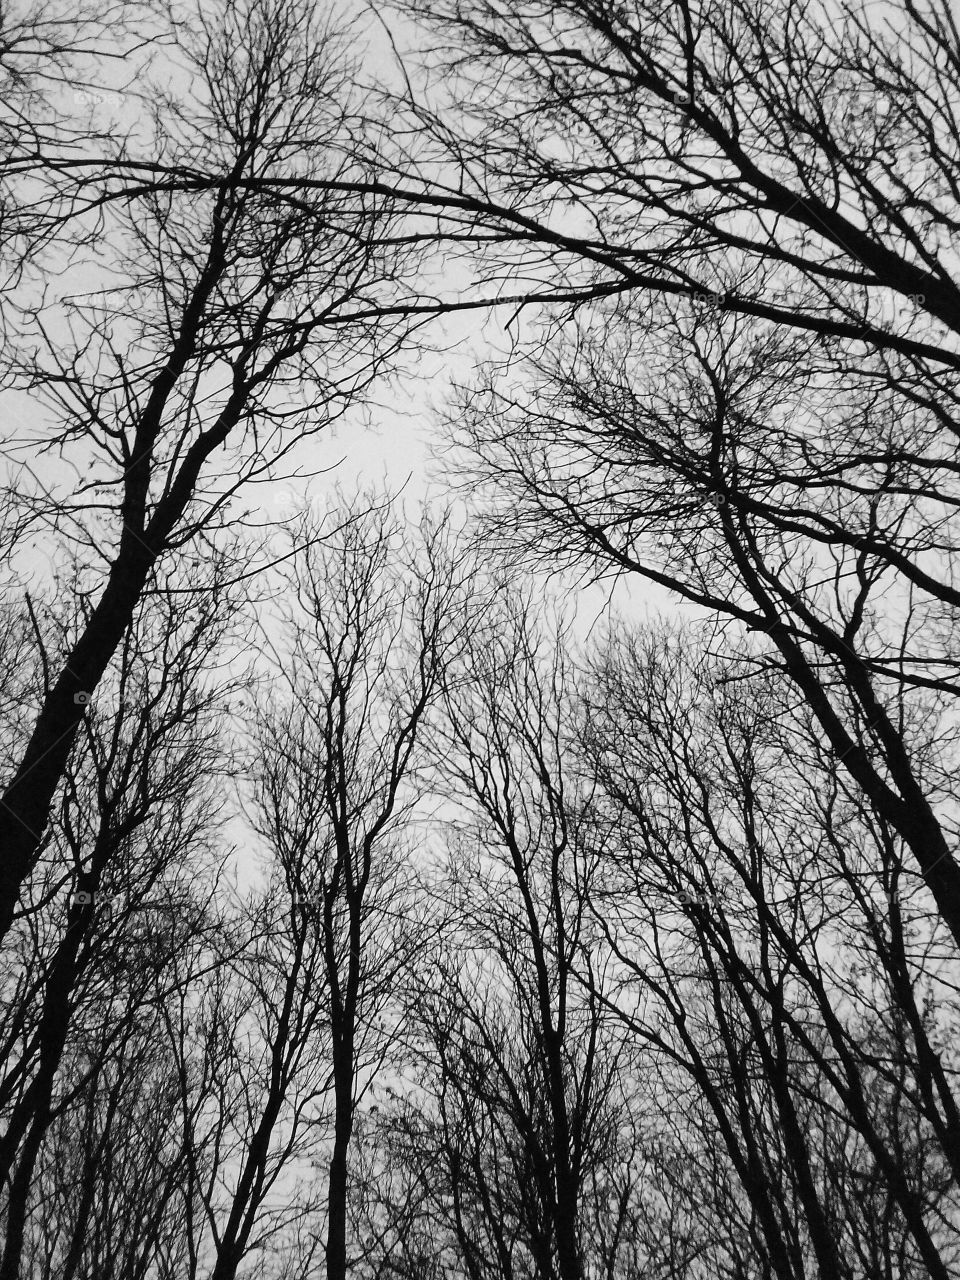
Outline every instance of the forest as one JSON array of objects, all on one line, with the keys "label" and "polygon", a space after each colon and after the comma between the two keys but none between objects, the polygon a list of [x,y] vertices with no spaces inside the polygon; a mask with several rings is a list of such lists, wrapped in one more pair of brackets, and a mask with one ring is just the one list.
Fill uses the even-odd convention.
[{"label": "forest", "polygon": [[[0,0],[0,1280],[960,1280],[960,805],[960,574],[960,16],[947,0]],[[430,441],[423,469],[406,430]]]}]

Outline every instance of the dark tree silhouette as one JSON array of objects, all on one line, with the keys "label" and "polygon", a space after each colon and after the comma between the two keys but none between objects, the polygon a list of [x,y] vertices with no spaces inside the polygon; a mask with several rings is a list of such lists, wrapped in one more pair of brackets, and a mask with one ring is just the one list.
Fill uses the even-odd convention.
[{"label": "dark tree silhouette", "polygon": [[556,226],[562,216],[592,228],[590,246],[568,245],[578,278],[621,296],[540,328],[507,366],[489,370],[454,418],[503,504],[499,534],[543,559],[588,561],[602,571],[635,573],[716,615],[735,652],[745,631],[766,638],[756,660],[781,669],[815,713],[822,733],[880,817],[905,839],[954,938],[960,940],[960,875],[949,803],[917,754],[925,749],[901,724],[901,709],[927,705],[901,687],[952,699],[957,691],[955,551],[958,291],[947,241],[956,219],[958,36],[947,5],[904,3],[877,17],[863,6],[716,4],[527,6],[514,13],[486,3],[413,6],[470,57],[456,62],[450,94],[467,117],[492,188],[506,190],[529,215]]},{"label": "dark tree silhouette", "polygon": [[910,871],[903,842],[880,822],[819,741],[809,711],[797,717],[772,678],[729,680],[711,694],[718,668],[694,659],[676,642],[618,634],[598,658],[586,694],[583,736],[601,794],[612,801],[609,872],[593,907],[614,952],[624,986],[612,1001],[641,1041],[689,1076],[711,1121],[708,1144],[723,1145],[755,1215],[755,1247],[777,1276],[885,1274],[891,1258],[900,1257],[906,1273],[949,1276],[956,1255],[957,1063],[942,1031],[952,1020],[956,995],[941,957],[950,935],[923,908],[922,882]]},{"label": "dark tree silhouette", "polygon": [[[144,1068],[144,1018],[155,1034],[164,1027],[153,1004],[159,993],[179,985],[169,966],[177,948],[199,945],[207,929],[205,904],[191,883],[209,861],[209,840],[217,807],[210,790],[214,772],[224,767],[216,692],[204,687],[208,663],[223,641],[231,597],[214,579],[190,618],[182,619],[177,595],[155,595],[142,603],[95,700],[86,706],[83,728],[67,761],[64,789],[49,843],[30,880],[26,909],[4,943],[3,1068],[0,1078],[0,1173],[5,1189],[4,1242],[0,1274],[16,1280],[32,1212],[45,1213],[44,1199],[36,1200],[35,1170],[49,1158],[45,1146],[50,1127],[85,1106],[95,1130],[102,1121],[102,1089],[124,1097],[130,1072]],[[81,1163],[73,1215],[61,1227],[79,1234],[61,1261],[68,1270],[78,1265],[85,1218],[97,1205],[96,1166]],[[44,675],[63,642],[63,634],[49,637],[44,652]]]},{"label": "dark tree silhouette", "polygon": [[[424,727],[460,628],[461,575],[448,557],[443,529],[426,530],[418,548],[386,500],[363,511],[358,503],[344,513],[342,526],[321,545],[315,537],[293,567],[293,594],[269,712],[263,715],[258,740],[258,827],[272,849],[288,892],[294,895],[299,930],[315,950],[324,993],[311,996],[323,1009],[333,1113],[326,1191],[325,1275],[333,1280],[347,1277],[349,1161],[356,1108],[397,1032],[396,984],[424,941],[417,902],[409,888],[412,866],[402,825],[417,797]],[[233,1269],[217,1268],[217,1280],[233,1275]]]}]

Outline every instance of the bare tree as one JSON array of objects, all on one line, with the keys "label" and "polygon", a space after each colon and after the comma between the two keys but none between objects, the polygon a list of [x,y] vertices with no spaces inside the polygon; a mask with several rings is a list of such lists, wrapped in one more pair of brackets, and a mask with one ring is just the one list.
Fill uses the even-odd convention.
[{"label": "bare tree", "polygon": [[613,1001],[643,1045],[690,1078],[710,1119],[708,1145],[723,1145],[755,1217],[755,1247],[776,1275],[883,1275],[895,1255],[907,1274],[949,1276],[956,1260],[956,1061],[942,1033],[952,1020],[955,996],[942,924],[925,911],[901,843],[880,824],[812,732],[809,712],[797,719],[772,680],[728,682],[717,699],[709,693],[717,668],[688,659],[679,643],[633,639],[621,633],[609,646],[588,689],[584,739],[603,793],[615,803],[611,826],[622,843],[593,907],[610,941],[624,986]]},{"label": "bare tree", "polygon": [[415,1011],[410,1086],[377,1134],[393,1186],[380,1202],[389,1227],[382,1265],[385,1274],[467,1275],[473,1280],[501,1277],[580,1278],[594,1271],[617,1274],[626,1244],[624,1229],[639,1188],[629,1160],[637,1151],[631,1077],[624,1069],[608,1013],[575,973],[590,962],[584,883],[593,866],[583,861],[579,826],[583,802],[570,766],[567,664],[517,601],[494,598],[475,601],[468,646],[446,679],[445,731],[434,739],[442,792],[463,814],[450,817],[449,851],[434,886],[445,922],[442,943],[408,978],[409,1000]]},{"label": "bare tree", "polygon": [[[511,9],[480,0],[412,0],[404,8],[445,43],[425,59],[429,101],[364,85],[358,30],[306,0],[130,7],[115,48],[105,41],[113,12],[66,12],[53,1],[34,13],[0,9],[2,261],[20,296],[5,305],[4,379],[30,404],[30,440],[6,439],[7,463],[38,454],[0,490],[2,609],[0,860],[0,1170],[4,1191],[1,1275],[236,1277],[243,1274],[565,1280],[652,1274],[665,1280],[946,1279],[956,1273],[960,1124],[954,1032],[960,908],[955,791],[958,591],[954,578],[960,306],[949,235],[957,226],[960,36],[946,6],[792,3],[570,0]],[[484,369],[450,415],[475,459],[467,476],[496,486],[487,539],[544,562],[640,576],[693,606],[709,653],[615,632],[575,676],[566,635],[544,637],[498,581],[468,607],[440,530],[416,542],[388,507],[350,511],[340,529],[295,519],[289,556],[285,631],[266,627],[247,781],[262,881],[228,901],[213,781],[232,766],[212,687],[231,593],[266,563],[235,540],[261,483],[299,464],[298,444],[359,405],[433,315],[506,299],[574,304],[518,325],[513,355]],[[437,293],[432,269],[456,251],[491,294]],[[68,563],[39,591],[20,582],[31,540]]]},{"label": "bare tree", "polygon": [[189,1216],[190,1157],[182,1142],[174,1057],[166,1048],[163,1019],[156,1003],[141,1000],[119,1029],[111,1020],[103,1023],[101,1040],[76,1038],[65,1070],[78,1081],[67,1108],[59,1108],[50,1125],[34,1181],[35,1209],[29,1223],[24,1252],[24,1273],[34,1276],[74,1278],[94,1274],[105,1277],[169,1277],[191,1275]]},{"label": "bare tree", "polygon": [[[895,5],[878,20],[861,6],[716,4],[534,6],[515,13],[485,4],[440,3],[409,6],[469,57],[445,64],[449,98],[470,124],[437,123],[434,131],[485,169],[488,188],[511,196],[537,223],[536,237],[561,249],[565,282],[589,280],[617,296],[572,319],[550,318],[508,367],[493,369],[454,417],[503,503],[500,533],[541,557],[589,560],[604,571],[637,573],[718,615],[737,647],[744,629],[766,637],[763,660],[777,662],[815,712],[825,736],[880,815],[906,839],[955,938],[960,939],[960,884],[949,804],[920,781],[913,746],[899,731],[899,684],[954,697],[957,689],[955,554],[958,293],[945,230],[956,218],[958,34],[946,5]],[[559,235],[568,224],[591,231]]]},{"label": "bare tree", "polygon": [[278,707],[264,722],[260,783],[262,830],[278,857],[287,885],[300,896],[305,924],[321,952],[326,983],[334,1115],[327,1187],[326,1274],[335,1280],[347,1276],[347,1207],[350,1149],[357,1101],[381,1064],[400,1010],[394,995],[398,977],[422,941],[416,904],[409,891],[410,865],[402,824],[419,792],[414,780],[422,752],[420,740],[451,647],[458,635],[459,575],[446,555],[442,529],[428,532],[419,549],[409,547],[409,536],[387,502],[366,511],[350,510],[339,534],[309,550],[295,568],[296,603],[277,687]]},{"label": "bare tree", "polygon": [[[13,1158],[19,1134],[36,1113],[35,1130],[57,1141],[48,1158],[71,1154],[60,1166],[19,1155],[14,1178],[38,1197],[30,1256],[71,1272],[84,1265],[105,1275],[178,1266],[190,1275],[234,1276],[250,1254],[275,1255],[300,1234],[306,1266],[314,1250],[306,1234],[326,1208],[329,1254],[343,1247],[347,1156],[356,1095],[381,1062],[389,1032],[391,987],[415,940],[416,904],[407,898],[398,825],[409,803],[408,782],[419,725],[433,693],[446,636],[456,634],[452,576],[435,535],[417,556],[385,506],[374,514],[351,513],[334,543],[295,561],[295,589],[272,683],[258,690],[257,729],[252,747],[254,819],[265,854],[266,883],[231,911],[218,893],[200,930],[183,903],[157,902],[147,931],[135,929],[140,898],[155,899],[160,863],[125,868],[126,899],[100,890],[121,875],[115,841],[81,874],[73,899],[90,914],[94,949],[82,951],[67,991],[89,984],[100,997],[93,1044],[79,991],[49,1056],[51,1068],[81,1075],[52,1110],[21,1084],[6,1136]],[[163,619],[154,634],[179,725],[190,713],[173,675],[216,665],[220,650],[199,640],[226,611],[216,593],[206,593],[204,623],[195,636]],[[116,743],[123,722],[146,696],[126,670],[117,683],[119,721],[104,689],[88,723]],[[122,795],[106,778],[94,789],[85,822],[107,823]],[[165,784],[154,770],[149,779],[135,773],[141,805],[161,805]],[[161,1162],[150,1179],[126,1186],[128,1171],[151,1152]],[[110,948],[123,950],[125,932],[149,953],[118,963]],[[73,921],[52,962],[86,935]],[[332,1147],[330,1176],[317,1180],[311,1169],[323,1160],[329,1135]],[[141,1115],[136,1088],[147,1089],[159,1114]],[[161,744],[163,733],[153,724],[134,740]],[[216,894],[216,879],[208,870],[194,892]],[[75,816],[68,824],[81,858],[84,835]],[[159,1056],[162,1076],[150,1081],[151,1044]],[[73,1195],[71,1208],[55,1226],[51,1213]],[[134,980],[126,1001],[116,986],[127,972]],[[407,579],[396,575],[396,556],[408,561]],[[168,907],[180,910],[172,929],[162,916]],[[67,1133],[80,1124],[82,1138],[71,1149]],[[25,1069],[11,1060],[11,1089]],[[56,849],[48,857],[50,876],[60,868]],[[169,784],[189,792],[183,771]],[[115,1220],[121,1204],[128,1221],[122,1229]],[[171,614],[183,604],[174,593]]]},{"label": "bare tree", "polygon": [[[37,190],[56,184],[56,164],[83,156],[87,148],[103,147],[117,130],[117,115],[108,108],[122,100],[117,87],[135,96],[133,82],[162,35],[161,4],[147,3],[98,5],[47,0],[32,4],[7,0],[0,10],[0,202],[0,287],[7,308],[16,303],[10,290],[53,265],[54,258],[39,252],[64,237],[64,206],[46,205]],[[13,317],[5,310],[0,318],[5,330]],[[38,158],[48,153],[50,165],[38,165]],[[30,183],[20,181],[25,171],[33,175]]]},{"label": "bare tree", "polygon": [[431,122],[438,141],[484,177],[487,189],[538,221],[534,236],[565,250],[574,271],[593,270],[608,292],[638,291],[691,299],[859,349],[917,361],[931,373],[955,371],[959,297],[949,245],[956,215],[958,30],[948,4],[897,2],[880,12],[853,0],[831,7],[812,1],[761,6],[749,0],[613,4],[603,0],[566,0],[511,9],[481,0],[409,0],[399,7],[424,21],[440,101],[448,108]]},{"label": "bare tree", "polygon": [[[520,633],[498,612],[488,629],[474,623],[467,660],[449,681],[449,734],[439,742],[446,795],[465,810],[451,819],[450,866],[436,888],[446,921],[443,946],[407,978],[420,1025],[408,1042],[409,1066],[367,1128],[366,1177],[355,1199],[357,1228],[367,1243],[364,1275],[501,1277],[554,1276],[571,1263],[557,1243],[557,1203],[565,1169],[575,1189],[574,1271],[745,1280],[822,1275],[860,1277],[951,1275],[957,1260],[955,1142],[957,1065],[950,1038],[957,1007],[950,935],[928,905],[903,843],[875,814],[817,734],[815,718],[776,678],[698,658],[683,638],[615,632],[592,656],[574,694],[557,654],[514,646]],[[551,1031],[565,1081],[562,1094],[550,1093]]]},{"label": "bare tree", "polygon": [[[214,582],[192,617],[182,619],[177,595],[156,595],[143,602],[101,689],[101,698],[86,708],[83,736],[74,745],[50,842],[30,879],[27,907],[3,945],[11,962],[4,976],[1,1165],[5,1190],[5,1238],[0,1275],[18,1277],[24,1236],[32,1212],[45,1212],[35,1199],[35,1174],[52,1124],[100,1096],[98,1083],[114,1070],[113,1058],[145,1015],[155,1032],[161,1024],[145,1012],[173,979],[168,970],[172,953],[204,936],[205,904],[190,882],[213,856],[210,827],[217,810],[210,793],[212,776],[224,763],[217,735],[216,689],[206,686],[205,668],[223,640],[230,595]],[[75,1207],[80,1216],[90,1211],[94,1190],[88,1181]],[[43,675],[63,636],[45,638]],[[121,1085],[132,1066],[117,1077]]]},{"label": "bare tree", "polygon": [[[0,804],[0,838],[7,853],[0,871],[0,934],[15,916],[18,892],[35,858],[82,713],[129,624],[137,602],[184,548],[221,535],[228,506],[242,518],[239,493],[244,484],[273,477],[295,445],[361,402],[371,384],[426,317],[449,308],[417,272],[426,252],[460,237],[473,250],[477,239],[466,218],[477,202],[415,188],[401,191],[377,179],[380,140],[394,163],[398,149],[355,69],[349,31],[309,0],[227,0],[180,11],[165,33],[164,85],[144,76],[135,137],[112,154],[77,158],[44,151],[17,167],[17,182],[28,191],[50,173],[66,188],[37,199],[68,204],[75,252],[56,261],[60,296],[26,293],[18,340],[5,353],[5,367],[38,424],[29,441],[8,441],[8,455],[28,447],[57,460],[30,485],[33,513],[56,552],[66,543],[84,558],[83,594],[91,603],[51,684]],[[97,269],[103,287],[90,290],[86,270]],[[489,305],[491,299],[471,298],[462,305]]]}]

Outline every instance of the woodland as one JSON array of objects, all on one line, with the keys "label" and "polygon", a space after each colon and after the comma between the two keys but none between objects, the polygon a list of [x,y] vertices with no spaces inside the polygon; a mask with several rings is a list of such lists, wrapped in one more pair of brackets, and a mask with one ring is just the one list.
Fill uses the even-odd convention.
[{"label": "woodland", "polygon": [[[326,0],[0,0],[0,1280],[954,1280],[960,1271],[960,860],[957,791],[960,665],[960,262],[960,17],[945,0]],[[405,396],[434,444],[429,484],[391,485],[373,465],[349,485],[319,462],[333,437],[344,455]]]}]

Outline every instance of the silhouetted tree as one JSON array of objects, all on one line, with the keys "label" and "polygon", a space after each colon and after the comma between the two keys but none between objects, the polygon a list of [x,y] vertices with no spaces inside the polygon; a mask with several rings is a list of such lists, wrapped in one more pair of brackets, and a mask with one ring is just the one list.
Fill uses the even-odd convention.
[{"label": "silhouetted tree", "polygon": [[486,187],[538,222],[531,236],[565,249],[554,262],[567,285],[590,283],[616,297],[536,327],[505,368],[491,368],[453,417],[500,503],[499,535],[541,559],[589,561],[601,571],[634,573],[715,614],[736,650],[745,631],[764,638],[758,661],[776,664],[814,711],[822,733],[881,818],[907,842],[955,939],[960,940],[960,882],[949,803],[925,772],[899,722],[901,685],[955,698],[958,593],[954,582],[960,293],[947,243],[957,217],[959,37],[947,4],[897,4],[880,14],[863,5],[719,3],[611,4],[598,0],[522,7],[426,0],[409,6],[453,48],[440,90],[456,112],[435,125],[436,137],[484,168]]},{"label": "silhouetted tree", "polygon": [[411,889],[411,853],[403,824],[419,793],[416,777],[422,758],[421,738],[449,655],[459,636],[460,575],[446,554],[442,530],[427,531],[417,545],[387,501],[361,511],[358,503],[328,540],[307,539],[310,548],[293,562],[293,598],[288,609],[286,635],[278,650],[270,703],[260,722],[256,776],[258,827],[276,859],[276,872],[296,902],[297,927],[315,950],[323,987],[310,998],[322,1011],[333,1113],[331,1146],[326,1177],[326,1276],[341,1280],[349,1274],[347,1243],[349,1156],[357,1102],[382,1064],[401,1012],[395,996],[399,977],[423,944],[419,907]]},{"label": "silhouetted tree", "polygon": [[[134,1060],[150,1051],[137,1025],[145,1019],[155,1033],[163,1028],[153,1005],[160,992],[177,985],[169,965],[178,948],[198,946],[207,927],[203,894],[194,888],[194,878],[209,868],[216,806],[210,788],[216,771],[225,767],[216,688],[209,685],[206,668],[224,638],[230,615],[230,595],[214,577],[199,606],[183,619],[178,594],[155,594],[142,602],[95,700],[86,705],[83,729],[68,758],[62,797],[47,845],[29,881],[26,907],[6,940],[2,1015],[3,1061],[0,1077],[0,1173],[6,1193],[3,1220],[5,1235],[0,1275],[18,1277],[24,1233],[34,1212],[46,1215],[48,1206],[35,1183],[35,1171],[47,1161],[47,1130],[78,1107],[93,1118],[100,1115],[102,1082],[122,1093],[135,1066],[125,1061],[123,1045],[134,1039]],[[94,1211],[96,1169],[86,1166],[74,1210],[81,1216]],[[44,682],[63,634],[41,637],[44,648],[34,696],[44,697]]]}]

